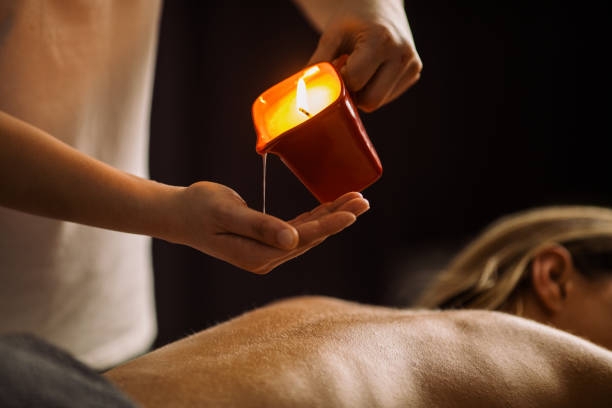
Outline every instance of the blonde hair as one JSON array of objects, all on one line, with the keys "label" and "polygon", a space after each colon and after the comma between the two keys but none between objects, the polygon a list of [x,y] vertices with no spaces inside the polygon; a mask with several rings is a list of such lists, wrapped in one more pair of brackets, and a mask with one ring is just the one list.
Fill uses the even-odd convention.
[{"label": "blonde hair", "polygon": [[528,281],[530,263],[536,253],[547,246],[578,240],[604,238],[609,241],[612,236],[612,209],[592,206],[552,206],[536,208],[505,216],[494,222],[453,258],[448,265],[423,292],[414,306],[428,308],[459,308],[498,309],[507,308],[511,301],[515,303],[515,297],[523,282]]}]

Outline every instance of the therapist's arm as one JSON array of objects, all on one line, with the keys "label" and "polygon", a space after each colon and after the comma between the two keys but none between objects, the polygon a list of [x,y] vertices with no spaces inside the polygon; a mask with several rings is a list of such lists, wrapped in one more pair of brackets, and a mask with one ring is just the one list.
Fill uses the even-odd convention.
[{"label": "therapist's arm", "polygon": [[241,268],[256,273],[266,273],[282,263],[297,256],[353,223],[357,217],[369,208],[368,202],[358,193],[349,193],[330,203],[324,204],[288,222],[249,208],[241,197],[231,188],[215,183],[203,181],[187,187],[173,186],[138,177],[124,172],[82,153],[41,130],[5,113],[0,112],[0,205],[32,214],[124,232],[146,235],[189,246]]}]

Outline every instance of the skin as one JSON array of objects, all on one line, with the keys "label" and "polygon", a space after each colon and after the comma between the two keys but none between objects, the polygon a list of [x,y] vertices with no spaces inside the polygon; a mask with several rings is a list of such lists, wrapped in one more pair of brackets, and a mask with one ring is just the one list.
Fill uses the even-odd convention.
[{"label": "skin", "polygon": [[394,100],[415,84],[420,78],[423,64],[417,51],[402,0],[375,1],[369,0],[293,0],[311,21],[313,25],[321,34],[319,42],[308,64],[312,64],[323,61],[332,61],[343,55],[348,55],[346,63],[340,70],[347,87],[351,92],[358,107],[365,112],[372,112]]},{"label": "skin", "polygon": [[298,297],[267,305],[165,346],[108,371],[104,375],[143,407],[370,407],[470,407],[608,407],[612,394],[612,352],[560,330],[502,312],[479,310],[436,311],[395,309],[321,297]]},{"label": "skin", "polygon": [[352,224],[357,217],[369,209],[369,204],[360,193],[348,193],[333,202],[324,204],[289,221],[285,221],[249,208],[236,192],[226,186],[209,182],[199,182],[187,187],[171,186],[125,173],[83,154],[39,129],[0,111],[0,205],[38,215],[119,231],[146,235],[189,246],[251,272],[262,274],[270,271],[280,264],[299,255]]}]

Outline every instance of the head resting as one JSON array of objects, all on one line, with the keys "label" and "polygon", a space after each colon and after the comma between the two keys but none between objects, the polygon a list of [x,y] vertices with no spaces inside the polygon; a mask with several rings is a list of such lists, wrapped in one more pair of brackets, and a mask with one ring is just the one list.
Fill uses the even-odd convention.
[{"label": "head resting", "polygon": [[[608,263],[612,262],[612,209],[592,206],[551,206],[531,209],[505,216],[492,223],[451,260],[448,265],[425,290],[414,306],[429,308],[474,308],[495,310],[512,308],[517,294],[529,281],[529,266],[532,259],[538,252],[551,245],[564,245],[571,254],[577,268],[586,264],[597,267],[596,256]],[[590,268],[584,268],[581,272],[588,273]]]}]

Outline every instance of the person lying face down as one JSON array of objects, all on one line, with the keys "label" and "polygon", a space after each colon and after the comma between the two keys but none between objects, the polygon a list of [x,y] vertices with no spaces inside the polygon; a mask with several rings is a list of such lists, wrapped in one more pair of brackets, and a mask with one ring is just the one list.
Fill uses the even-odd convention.
[{"label": "person lying face down", "polygon": [[265,407],[310,408],[409,407],[414,408],[535,407],[542,408],[609,407],[612,400],[612,351],[561,330],[504,312],[487,310],[426,310],[404,309],[362,304],[340,299],[314,296],[286,299],[264,306],[175,342],[107,371],[104,376],[136,403],[145,408],[170,407]]},{"label": "person lying face down", "polygon": [[438,274],[413,305],[415,307],[449,309],[483,309],[503,311],[544,323],[579,336],[612,350],[612,209],[590,206],[550,206],[531,209],[505,216],[490,225],[451,260],[447,268]]}]

